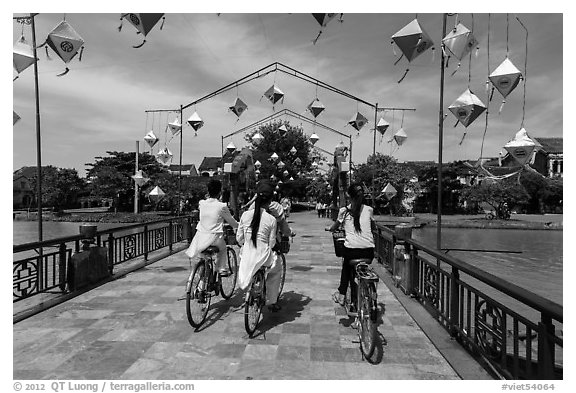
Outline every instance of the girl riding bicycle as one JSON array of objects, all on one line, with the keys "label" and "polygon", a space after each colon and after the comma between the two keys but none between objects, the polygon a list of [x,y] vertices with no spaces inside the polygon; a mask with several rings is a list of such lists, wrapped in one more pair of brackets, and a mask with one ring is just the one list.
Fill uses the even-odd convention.
[{"label": "girl riding bicycle", "polygon": [[257,185],[255,205],[253,209],[244,212],[241,216],[236,238],[241,247],[238,277],[238,286],[244,290],[248,287],[255,272],[262,266],[270,266],[266,280],[266,301],[271,311],[278,311],[280,307],[277,302],[282,270],[282,266],[277,260],[277,256],[273,249],[276,243],[276,235],[277,225],[276,218],[266,211],[272,200],[274,188],[269,182],[262,181]]},{"label": "girl riding bicycle", "polygon": [[363,203],[364,194],[362,184],[351,184],[347,190],[347,194],[351,202],[348,206],[340,208],[337,219],[329,229],[330,231],[334,231],[342,226],[345,232],[345,236],[343,260],[339,289],[333,294],[333,300],[343,306],[348,285],[350,285],[351,293],[351,300],[350,312],[356,312],[357,307],[356,303],[357,299],[357,286],[353,279],[353,266],[348,262],[354,259],[369,259],[370,263],[374,256],[374,251],[375,245],[371,227],[373,219],[373,208],[364,204]]}]

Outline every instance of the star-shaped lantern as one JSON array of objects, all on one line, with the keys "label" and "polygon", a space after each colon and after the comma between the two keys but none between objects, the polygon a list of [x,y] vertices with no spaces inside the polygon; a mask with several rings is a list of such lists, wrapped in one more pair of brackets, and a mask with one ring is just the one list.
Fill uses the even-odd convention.
[{"label": "star-shaped lantern", "polygon": [[257,133],[253,135],[251,139],[252,139],[252,142],[256,145],[258,145],[264,138],[259,132],[255,132]]},{"label": "star-shaped lantern", "polygon": [[[164,17],[164,14],[160,13],[126,13],[121,15],[121,24],[124,18],[127,20],[137,29],[139,34],[141,34],[145,37],[153,28],[158,22],[158,21]],[[135,48],[140,48],[146,42],[145,38],[142,43],[136,46],[132,46]],[[122,29],[122,23],[118,30],[120,31]],[[162,29],[163,25],[159,28]]]},{"label": "star-shaped lantern", "polygon": [[287,127],[283,124],[278,128],[278,130],[281,137],[287,136],[286,135],[288,131]]},{"label": "star-shaped lantern", "polygon": [[394,135],[394,137],[393,137],[397,144],[400,146],[404,143],[407,138],[407,135],[403,128],[400,128]]},{"label": "star-shaped lantern", "polygon": [[466,127],[470,124],[486,110],[486,106],[481,101],[481,100],[468,89],[458,97],[448,108],[458,120],[461,123]]},{"label": "star-shaped lantern", "polygon": [[391,200],[397,193],[397,190],[389,183],[382,189],[381,194],[383,194],[387,200]]},{"label": "star-shaped lantern", "polygon": [[442,41],[444,45],[453,56],[460,60],[467,54],[476,46],[478,45],[478,42],[471,31],[462,24],[460,23],[452,29],[446,36]]},{"label": "star-shaped lantern", "polygon": [[[65,64],[69,63],[78,52],[85,42],[80,35],[75,31],[69,23],[64,20],[49,33],[45,43],[40,46],[47,45],[54,50],[59,57],[63,60]],[[66,67],[65,71],[57,76],[60,76],[64,75],[70,70]]]},{"label": "star-shaped lantern", "polygon": [[13,125],[14,125],[21,119],[19,115],[14,111],[13,112]]},{"label": "star-shaped lantern", "polygon": [[376,126],[377,131],[381,133],[381,135],[385,135],[384,134],[389,127],[390,125],[391,124],[384,119],[385,118],[380,118]]},{"label": "star-shaped lantern", "polygon": [[234,153],[232,152],[236,151],[236,147],[233,142],[231,142],[227,145],[226,150],[230,153]]},{"label": "star-shaped lantern", "polygon": [[232,112],[239,118],[244,112],[248,107],[246,103],[243,102],[240,98],[236,98],[236,99],[233,105],[228,108]]},{"label": "star-shaped lantern", "polygon": [[525,129],[523,128],[516,133],[515,137],[504,146],[507,152],[521,165],[525,165],[531,158],[535,151],[542,147],[538,142],[529,137]]},{"label": "star-shaped lantern", "polygon": [[165,196],[165,192],[158,186],[156,186],[153,190],[152,189],[148,195],[149,199],[154,203],[157,203],[161,201]]},{"label": "star-shaped lantern", "polygon": [[490,74],[489,79],[493,85],[502,95],[505,98],[513,91],[518,84],[522,76],[521,72],[514,65],[509,58],[507,58]]},{"label": "star-shaped lantern", "polygon": [[194,112],[191,116],[187,121],[194,130],[197,131],[204,125],[204,122],[197,113],[198,112]]},{"label": "star-shaped lantern", "polygon": [[178,118],[176,118],[173,122],[169,123],[168,122],[168,126],[173,135],[175,135],[179,132],[181,131],[182,127],[180,123]]},{"label": "star-shaped lantern", "polygon": [[421,27],[417,19],[415,19],[400,30],[391,37],[393,42],[397,45],[409,62],[410,62],[434,45],[432,40],[428,34]]},{"label": "star-shaped lantern", "polygon": [[315,118],[326,109],[324,105],[322,104],[318,98],[315,98],[307,107],[307,109],[313,116]]},{"label": "star-shaped lantern", "polygon": [[144,139],[151,149],[158,141],[158,139],[155,135],[153,131],[149,131],[145,136]]},{"label": "star-shaped lantern", "polygon": [[264,94],[265,97],[269,99],[272,103],[273,104],[277,103],[281,99],[283,103],[284,94],[276,85],[272,85]]},{"label": "star-shaped lantern", "polygon": [[313,145],[320,139],[316,133],[314,133],[310,136],[310,140]]},{"label": "star-shaped lantern", "polygon": [[348,123],[350,125],[358,131],[368,122],[367,118],[364,116],[359,112],[357,112],[351,119]]},{"label": "star-shaped lantern", "polygon": [[22,35],[17,42],[13,45],[13,67],[15,71],[19,74],[31,65],[34,64],[35,59],[33,53],[33,48],[25,39]]},{"label": "star-shaped lantern", "polygon": [[156,155],[158,162],[159,162],[165,165],[169,164],[172,159],[173,155],[170,150],[166,147],[163,149],[159,150],[157,154]]},{"label": "star-shaped lantern", "polygon": [[132,178],[135,182],[138,187],[140,187],[148,182],[150,179],[146,177],[145,173],[141,170],[138,170],[135,175],[131,176]]}]

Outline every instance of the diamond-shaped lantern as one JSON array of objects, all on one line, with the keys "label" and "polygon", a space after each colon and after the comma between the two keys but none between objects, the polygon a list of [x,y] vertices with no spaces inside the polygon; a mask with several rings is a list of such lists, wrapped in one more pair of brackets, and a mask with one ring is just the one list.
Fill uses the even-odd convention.
[{"label": "diamond-shaped lantern", "polygon": [[277,165],[279,169],[281,169],[285,167],[285,163],[283,161],[279,161]]},{"label": "diamond-shaped lantern", "polygon": [[468,89],[458,97],[448,108],[458,120],[461,123],[466,127],[470,124],[486,110],[486,106],[481,101],[481,100]]},{"label": "diamond-shaped lantern", "polygon": [[284,176],[288,176],[289,174],[290,173],[286,170],[284,170],[283,173]]},{"label": "diamond-shaped lantern", "polygon": [[240,117],[248,107],[246,103],[243,102],[240,98],[236,98],[236,99],[233,105],[229,107],[229,110],[233,112],[237,117]]},{"label": "diamond-shaped lantern", "polygon": [[236,147],[233,142],[231,142],[227,145],[226,150],[230,153],[234,153],[232,152],[236,151]]},{"label": "diamond-shaped lantern", "polygon": [[318,168],[318,164],[315,160],[311,165],[314,169],[317,169]]},{"label": "diamond-shaped lantern", "polygon": [[149,131],[145,136],[144,139],[151,149],[156,143],[157,143],[159,139],[156,137],[153,131]]},{"label": "diamond-shaped lantern", "polygon": [[165,196],[165,192],[158,186],[156,186],[153,190],[152,189],[148,195],[149,199],[154,203],[157,203],[161,201]]},{"label": "diamond-shaped lantern", "polygon": [[518,84],[522,76],[521,72],[514,65],[508,57],[490,74],[489,79],[493,85],[502,95],[505,98],[513,91]]},{"label": "diamond-shaped lantern", "polygon": [[204,125],[204,122],[197,113],[198,112],[194,112],[191,116],[187,121],[194,130],[197,131]]},{"label": "diamond-shaped lantern", "polygon": [[19,74],[31,65],[34,64],[34,60],[33,49],[31,45],[25,40],[24,36],[21,36],[19,40],[14,44],[13,51],[13,67],[15,71]]},{"label": "diamond-shaped lantern", "polygon": [[[158,22],[158,21],[164,17],[164,14],[160,13],[127,13],[125,14],[121,14],[121,22],[124,18],[133,25],[137,29],[139,34],[141,34],[145,37],[153,28]],[[145,38],[144,41],[139,45],[133,48],[138,48],[142,46],[146,42]],[[120,31],[122,27],[120,24],[119,31]],[[162,29],[162,26],[159,28]]]},{"label": "diamond-shaped lantern", "polygon": [[290,153],[293,155],[297,153],[297,150],[294,145],[290,150]]},{"label": "diamond-shaped lantern", "polygon": [[315,118],[326,109],[324,105],[322,104],[318,98],[315,98],[307,107],[307,109],[313,116]]},{"label": "diamond-shaped lantern", "polygon": [[515,137],[504,146],[504,147],[508,152],[520,165],[526,164],[531,158],[534,152],[538,150],[541,145],[537,142],[528,136],[527,131],[523,128],[516,133]]},{"label": "diamond-shaped lantern", "polygon": [[394,137],[393,137],[397,144],[400,146],[404,143],[407,138],[407,135],[403,128],[400,128],[394,135]]},{"label": "diamond-shaped lantern", "polygon": [[279,157],[275,152],[271,155],[270,160],[271,160],[275,162],[277,160],[278,160]]},{"label": "diamond-shaped lantern", "polygon": [[254,166],[258,169],[260,168],[262,164],[261,163],[258,159],[254,164]]},{"label": "diamond-shaped lantern", "polygon": [[172,159],[173,155],[170,150],[166,147],[163,149],[159,150],[157,154],[156,153],[157,161],[165,165],[169,164]]},{"label": "diamond-shaped lantern", "polygon": [[359,112],[357,112],[348,123],[349,124],[358,131],[368,122],[367,118],[364,116]]},{"label": "diamond-shaped lantern", "polygon": [[178,118],[175,118],[174,122],[168,123],[168,126],[173,135],[175,135],[179,132],[181,131],[182,127],[180,123]]},{"label": "diamond-shaped lantern", "polygon": [[314,133],[310,136],[310,140],[313,145],[320,139],[316,133]]},{"label": "diamond-shaped lantern", "polygon": [[462,24],[460,23],[450,31],[442,41],[450,53],[460,60],[467,54],[476,46],[478,45],[478,42],[471,31]]},{"label": "diamond-shaped lantern", "polygon": [[288,130],[286,126],[283,123],[278,129],[280,136],[283,137],[287,134]]},{"label": "diamond-shaped lantern", "polygon": [[377,131],[381,133],[381,135],[383,135],[389,127],[390,125],[391,124],[384,119],[385,118],[380,118],[376,126]]},{"label": "diamond-shaped lantern", "polygon": [[274,104],[280,100],[283,102],[284,94],[276,85],[272,85],[264,94],[264,96],[265,96]]},{"label": "diamond-shaped lantern", "polygon": [[150,179],[146,177],[145,173],[141,170],[138,170],[135,175],[131,176],[132,178],[135,182],[138,187],[140,187],[148,182]]},{"label": "diamond-shaped lantern", "polygon": [[422,29],[417,19],[415,19],[400,30],[391,37],[393,41],[399,48],[407,59],[410,62],[418,56],[434,45],[432,40],[428,34]]},{"label": "diamond-shaped lantern", "polygon": [[294,178],[291,176],[289,180],[292,181],[294,181]]},{"label": "diamond-shaped lantern", "polygon": [[293,163],[296,165],[301,165],[302,163],[302,161],[298,156],[294,161]]},{"label": "diamond-shaped lantern", "polygon": [[14,110],[13,113],[13,125],[15,125],[21,118]]},{"label": "diamond-shaped lantern", "polygon": [[[84,41],[80,35],[75,31],[69,23],[64,20],[51,31],[48,35],[45,43],[56,52],[56,53],[67,65],[78,52],[84,43]],[[69,71],[67,67],[63,74],[59,74],[59,76],[63,75]]]},{"label": "diamond-shaped lantern", "polygon": [[326,25],[338,14],[336,13],[313,13],[312,15],[321,26],[322,27],[326,27]]},{"label": "diamond-shaped lantern", "polygon": [[381,194],[383,194],[385,196],[387,200],[390,200],[397,194],[397,190],[389,183],[382,189]]},{"label": "diamond-shaped lantern", "polygon": [[264,138],[259,132],[255,132],[257,133],[252,136],[252,142],[256,145],[258,145]]}]

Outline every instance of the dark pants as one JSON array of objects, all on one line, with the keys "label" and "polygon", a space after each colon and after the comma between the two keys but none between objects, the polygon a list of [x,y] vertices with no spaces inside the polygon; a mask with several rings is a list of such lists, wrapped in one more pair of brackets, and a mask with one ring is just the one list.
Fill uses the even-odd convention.
[{"label": "dark pants", "polygon": [[355,267],[350,264],[349,261],[355,259],[370,259],[370,264],[374,256],[374,248],[348,248],[344,247],[344,254],[341,273],[340,284],[338,288],[338,292],[343,295],[345,295],[347,290],[348,285],[350,285],[351,304],[356,306],[357,298],[357,285],[354,281]]}]

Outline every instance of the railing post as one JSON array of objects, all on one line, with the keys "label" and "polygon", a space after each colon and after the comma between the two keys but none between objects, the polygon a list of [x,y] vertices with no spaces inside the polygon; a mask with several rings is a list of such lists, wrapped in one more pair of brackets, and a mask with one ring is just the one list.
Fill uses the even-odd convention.
[{"label": "railing post", "polygon": [[148,225],[144,225],[143,237],[144,237],[143,241],[144,253],[144,260],[147,261],[148,259],[148,253],[149,249],[148,242],[148,238],[149,234],[148,229]]},{"label": "railing post", "polygon": [[65,292],[66,288],[66,268],[67,264],[66,251],[66,245],[65,243],[61,243],[59,247],[59,287],[62,292]]},{"label": "railing post", "polygon": [[168,224],[168,240],[169,252],[172,253],[173,249],[173,231],[174,229],[173,222],[171,219]]},{"label": "railing post", "polygon": [[459,313],[460,307],[459,309],[460,300],[459,298],[460,294],[458,280],[459,282],[459,271],[456,267],[452,267],[451,275],[450,296],[450,333],[452,337],[456,337],[458,333]]},{"label": "railing post", "polygon": [[114,238],[113,233],[110,233],[108,237],[108,257],[109,271],[111,275],[113,274],[114,260],[115,249],[114,242]]},{"label": "railing post", "polygon": [[538,325],[538,377],[541,379],[554,379],[555,356],[554,355],[554,343],[553,339],[554,335],[554,326],[551,317],[543,313],[541,315],[541,321]]},{"label": "railing post", "polygon": [[395,253],[394,251],[395,257],[393,263],[393,276],[397,286],[401,286],[405,294],[409,295],[412,293],[411,280],[410,251],[410,245],[405,241],[411,239],[412,235],[412,227],[403,223],[395,226],[395,235],[396,243],[394,247]]}]

